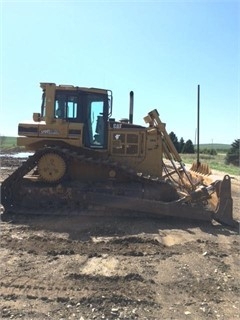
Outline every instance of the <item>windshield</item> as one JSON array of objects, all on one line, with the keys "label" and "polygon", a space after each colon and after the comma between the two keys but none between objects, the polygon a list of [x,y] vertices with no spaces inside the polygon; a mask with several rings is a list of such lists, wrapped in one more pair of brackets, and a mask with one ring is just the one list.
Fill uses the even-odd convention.
[{"label": "windshield", "polygon": [[41,117],[45,117],[46,111],[46,97],[45,90],[43,90],[42,97],[41,112]]},{"label": "windshield", "polygon": [[113,101],[112,95],[112,91],[110,90],[108,90],[108,116],[109,118],[112,114],[112,99]]}]

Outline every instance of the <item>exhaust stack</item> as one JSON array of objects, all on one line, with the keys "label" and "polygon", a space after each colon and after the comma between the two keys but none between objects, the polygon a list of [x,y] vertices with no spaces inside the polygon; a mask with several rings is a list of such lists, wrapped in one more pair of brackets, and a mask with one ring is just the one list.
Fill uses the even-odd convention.
[{"label": "exhaust stack", "polygon": [[132,91],[130,91],[130,99],[129,114],[129,123],[131,123],[132,125],[133,121],[133,112],[134,96],[134,92]]}]

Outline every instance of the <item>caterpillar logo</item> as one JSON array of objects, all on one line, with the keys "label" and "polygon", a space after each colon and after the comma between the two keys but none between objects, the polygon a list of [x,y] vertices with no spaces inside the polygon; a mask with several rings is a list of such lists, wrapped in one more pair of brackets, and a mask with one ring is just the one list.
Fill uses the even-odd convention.
[{"label": "caterpillar logo", "polygon": [[122,128],[122,124],[120,123],[114,123],[113,125],[113,129],[121,129]]}]

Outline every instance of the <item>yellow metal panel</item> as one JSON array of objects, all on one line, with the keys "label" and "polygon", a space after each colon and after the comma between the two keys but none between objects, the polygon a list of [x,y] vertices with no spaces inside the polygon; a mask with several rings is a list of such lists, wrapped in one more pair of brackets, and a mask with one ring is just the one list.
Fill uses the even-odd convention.
[{"label": "yellow metal panel", "polygon": [[17,145],[20,146],[24,146],[26,150],[33,151],[35,151],[47,144],[46,143],[46,141],[48,145],[56,145],[59,143],[63,142],[70,146],[80,147],[79,146],[79,140],[75,139],[58,139],[51,137],[46,138],[46,140],[43,136],[42,139],[38,137],[18,137],[17,140]]}]

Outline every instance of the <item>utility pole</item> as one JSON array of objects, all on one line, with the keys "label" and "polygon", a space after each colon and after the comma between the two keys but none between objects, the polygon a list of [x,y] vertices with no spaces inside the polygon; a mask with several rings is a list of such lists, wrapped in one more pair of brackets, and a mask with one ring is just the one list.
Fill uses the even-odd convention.
[{"label": "utility pole", "polygon": [[197,167],[198,169],[200,165],[199,154],[199,144],[200,128],[200,85],[198,85],[197,103]]}]

